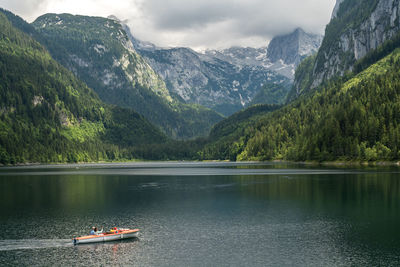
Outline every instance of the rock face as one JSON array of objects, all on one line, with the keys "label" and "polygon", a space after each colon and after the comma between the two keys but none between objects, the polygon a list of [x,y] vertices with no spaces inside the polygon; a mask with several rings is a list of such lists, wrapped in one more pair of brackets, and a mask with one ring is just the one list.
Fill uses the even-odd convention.
[{"label": "rock face", "polygon": [[[271,53],[272,60],[268,57],[267,47],[255,48],[234,47],[223,50],[207,50],[201,53],[188,48],[160,48],[148,42],[142,42],[130,34],[130,38],[135,48],[148,62],[155,71],[164,79],[171,94],[177,95],[188,103],[197,103],[213,109],[225,115],[229,115],[243,108],[251,102],[264,85],[278,85],[284,88],[290,87],[294,77],[294,68],[303,57],[316,51],[320,43],[321,37],[307,34],[300,29],[292,33],[297,36],[289,40],[282,40],[280,45],[287,46],[289,41],[294,41],[297,51],[294,61],[284,60],[278,56],[289,58],[282,53],[278,55]],[[304,42],[297,39],[306,36],[316,37],[316,42]],[[125,31],[130,32],[129,28],[125,25]],[[285,101],[284,96],[279,102]]]},{"label": "rock face", "polygon": [[38,18],[33,24],[36,29],[48,42],[48,48],[54,58],[67,68],[97,92],[103,101],[116,105],[133,109],[161,128],[170,136],[176,138],[190,138],[207,134],[212,125],[222,119],[221,115],[202,107],[189,106],[180,102],[171,95],[164,82],[143,57],[136,52],[120,21],[115,18],[110,19],[98,17],[76,16],[68,14],[47,14]]},{"label": "rock face", "polygon": [[[387,40],[391,39],[400,29],[400,23],[399,19],[400,13],[400,0],[379,0],[377,1],[360,1],[360,5],[356,5],[352,8],[365,8],[366,2],[371,2],[373,9],[369,16],[364,18],[356,27],[350,27],[344,31],[330,44],[324,46],[317,58],[317,61],[314,70],[314,81],[311,87],[316,87],[323,81],[331,78],[336,75],[343,75],[347,70],[351,70],[355,62],[363,57],[370,51],[375,49],[381,44]],[[333,25],[350,14],[343,10],[339,7],[345,4],[350,0],[347,0],[340,3],[337,14],[332,19],[331,24]]]},{"label": "rock face", "polygon": [[284,64],[290,65],[294,65],[296,68],[302,60],[306,57],[312,54],[317,52],[321,44],[323,38],[321,35],[311,34],[304,32],[301,28],[297,28],[293,33],[286,35],[275,37],[270,43],[268,47],[268,57],[272,62],[276,62],[282,60]]},{"label": "rock face", "polygon": [[[133,46],[120,24],[115,20],[97,17],[74,16],[69,14],[47,14],[38,18],[33,24],[36,29],[44,36],[58,44],[66,51],[67,57],[62,61],[66,66],[85,81],[88,75],[99,81],[90,85],[97,89],[101,88],[105,90],[117,90],[126,88],[137,85],[148,88],[168,102],[173,101],[163,81],[151,68],[145,60],[135,51]],[[52,53],[60,58],[66,54],[61,54]]]},{"label": "rock face", "polygon": [[245,107],[253,98],[261,87],[266,83],[275,83],[287,86],[291,86],[291,81],[289,78],[279,74],[269,69],[260,63],[245,63],[231,55],[226,51],[207,51],[203,53],[199,53],[189,48],[171,48],[165,49],[146,43],[140,41],[131,36],[132,41],[136,50],[145,58],[153,69],[164,79],[171,94],[176,95],[188,103],[201,104],[225,115],[229,115]]},{"label": "rock face", "polygon": [[[337,0],[330,22],[326,29],[325,37],[316,58],[312,69],[310,89],[315,88],[325,81],[336,76],[343,76],[346,71],[352,71],[354,65],[356,61],[362,58],[369,52],[388,40],[400,31],[400,0]],[[304,89],[299,87],[300,82],[295,80],[294,85],[297,95],[301,94]]]},{"label": "rock face", "polygon": [[39,36],[33,27],[19,17],[10,12],[0,8],[1,47],[0,52],[0,72],[2,76],[0,80],[1,95],[0,100],[0,124],[2,130],[0,136],[0,164],[13,164],[25,162],[86,162],[121,159],[131,157],[125,151],[127,147],[149,144],[161,144],[168,140],[161,131],[135,112],[131,110],[108,105],[101,101],[96,93],[72,73],[55,61],[44,46],[40,45],[35,38]]},{"label": "rock face", "polygon": [[337,16],[337,14],[339,10],[341,3],[345,1],[343,0],[337,0],[334,8],[332,14],[332,19],[336,18]]}]

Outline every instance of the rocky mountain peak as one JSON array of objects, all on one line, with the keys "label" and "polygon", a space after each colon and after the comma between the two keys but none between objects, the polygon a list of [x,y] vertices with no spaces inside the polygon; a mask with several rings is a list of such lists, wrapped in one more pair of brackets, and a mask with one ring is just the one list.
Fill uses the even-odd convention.
[{"label": "rocky mountain peak", "polygon": [[305,31],[300,27],[299,27],[295,29],[293,33],[298,35],[303,34],[305,34]]},{"label": "rocky mountain peak", "polygon": [[276,62],[281,60],[286,64],[292,64],[296,66],[301,62],[304,57],[317,52],[321,44],[323,38],[321,35],[306,33],[302,28],[296,28],[292,33],[284,35],[278,36],[272,39],[268,47],[268,51],[267,55],[269,60],[272,62]]},{"label": "rocky mountain peak", "polygon": [[114,15],[109,15],[111,16],[106,17],[111,20],[115,20],[117,22],[121,22],[121,20],[119,18]]}]

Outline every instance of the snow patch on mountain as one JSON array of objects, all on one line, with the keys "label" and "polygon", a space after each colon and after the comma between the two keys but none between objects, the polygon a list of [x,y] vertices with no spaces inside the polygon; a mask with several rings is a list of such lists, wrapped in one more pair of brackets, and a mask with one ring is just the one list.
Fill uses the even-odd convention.
[{"label": "snow patch on mountain", "polygon": [[[228,115],[242,108],[251,102],[263,85],[270,84],[277,84],[290,88],[294,78],[294,71],[301,59],[315,52],[319,48],[321,37],[314,35],[308,35],[302,31],[300,36],[295,36],[291,38],[295,44],[279,43],[283,48],[291,45],[297,49],[285,49],[292,52],[290,56],[296,59],[291,61],[282,55],[278,54],[276,60],[271,55],[269,47],[254,48],[248,47],[234,47],[222,50],[208,50],[197,52],[189,48],[164,48],[158,47],[151,43],[142,41],[133,36],[128,26],[124,24],[123,26],[135,49],[161,77],[166,83],[169,91],[189,103],[200,104],[213,109],[223,114]],[[303,35],[311,39],[304,41]],[[313,37],[317,38],[315,42]]]}]

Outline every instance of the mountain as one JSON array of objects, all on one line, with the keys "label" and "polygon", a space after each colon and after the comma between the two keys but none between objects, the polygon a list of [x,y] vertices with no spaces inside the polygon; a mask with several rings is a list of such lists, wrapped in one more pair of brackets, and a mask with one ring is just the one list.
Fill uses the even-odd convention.
[{"label": "mountain", "polygon": [[243,143],[247,137],[248,133],[257,122],[259,120],[271,112],[278,109],[281,106],[264,104],[262,105],[254,105],[238,112],[218,123],[213,127],[208,138],[201,148],[197,153],[198,159],[202,160],[207,159],[220,159],[236,161],[243,148]]},{"label": "mountain", "polygon": [[323,36],[315,34],[306,33],[305,31],[298,27],[295,31],[290,34],[274,37],[269,44],[268,48],[268,52],[267,56],[270,61],[274,63],[278,61],[282,61],[285,65],[294,65],[293,72],[294,74],[294,70],[300,63],[304,58],[313,54],[317,52],[322,42]]},{"label": "mountain", "polygon": [[222,60],[238,65],[261,66],[265,67],[266,70],[271,70],[292,80],[294,79],[295,68],[299,65],[302,60],[308,56],[315,54],[318,50],[322,42],[323,36],[315,34],[306,33],[302,28],[297,28],[291,33],[274,37],[269,43],[268,47],[255,48],[245,47],[234,47],[220,51],[214,50],[206,50],[206,54],[214,56]]},{"label": "mountain", "polygon": [[[297,63],[281,60],[272,61],[267,55],[267,48],[252,48],[234,47],[222,50],[207,50],[201,53],[188,48],[160,48],[148,42],[140,41],[131,34],[126,24],[125,28],[137,52],[143,56],[157,73],[164,79],[171,94],[179,96],[188,103],[197,103],[215,110],[225,115],[229,115],[253,103],[263,87],[270,87],[276,85],[283,89],[282,93],[263,98],[268,103],[283,103],[290,89],[293,78],[294,69]],[[313,45],[317,46],[321,36],[307,34],[302,31],[298,30],[291,34],[296,36],[291,39],[298,49],[298,53],[304,53],[296,57],[298,61],[309,53],[314,53],[317,48],[311,47],[310,42],[301,41],[307,37],[315,39]],[[292,45],[283,43],[279,45]],[[272,53],[271,57],[276,55]]]},{"label": "mountain", "polygon": [[[266,113],[257,113],[248,117],[244,121],[231,119],[229,127],[214,127],[208,143],[199,153],[201,159],[261,160],[291,160],[300,161],[311,160],[315,161],[350,160],[363,161],[396,160],[400,158],[400,94],[400,47],[387,56],[348,80],[339,80],[324,87],[320,92],[316,91],[307,97],[302,97],[280,109]],[[225,120],[216,125],[227,125]]]},{"label": "mountain", "polygon": [[133,150],[127,148],[147,144],[161,144],[168,140],[165,135],[140,115],[131,110],[105,104],[100,100],[97,94],[84,83],[77,79],[74,74],[69,71],[54,60],[44,47],[33,38],[36,34],[33,28],[20,18],[5,10],[0,10],[0,122],[0,163],[4,164],[24,162],[69,162],[126,159],[135,158]]},{"label": "mountain", "polygon": [[[378,1],[373,3],[369,0],[345,0],[338,2],[341,7],[335,9],[332,20],[326,29],[326,34],[318,54],[308,58],[302,62],[296,71],[296,79],[306,88],[318,80],[319,76],[314,76],[319,62],[328,69],[341,58],[343,65],[336,66],[336,75],[331,77],[327,76],[317,90],[308,90],[285,106],[267,113],[259,112],[246,117],[246,121],[231,119],[229,128],[216,126],[212,130],[208,143],[199,153],[201,159],[268,160],[279,159],[300,161],[311,160],[315,161],[350,160],[360,161],[399,160],[400,154],[400,31],[397,27],[399,11],[398,1]],[[347,59],[337,55],[343,55],[342,47],[335,52],[328,49],[336,46],[338,40],[345,40],[348,31],[359,34],[352,36],[353,48],[348,47]],[[356,60],[354,53],[361,51],[357,42],[365,39],[364,48],[369,46],[368,52]],[[353,61],[351,65],[347,65],[348,71],[342,76],[341,68],[345,68],[349,58]],[[369,42],[381,43],[374,50]],[[216,125],[226,125],[226,119]],[[376,17],[379,13],[384,17]],[[395,23],[390,24],[391,18]],[[373,28],[370,23],[375,23]]]},{"label": "mountain", "polygon": [[242,108],[251,101],[261,87],[266,83],[276,83],[281,84],[289,88],[291,83],[289,79],[272,71],[267,70],[262,66],[241,65],[232,63],[221,59],[208,53],[204,54],[198,53],[188,48],[154,49],[155,50],[144,49],[137,47],[137,51],[146,59],[152,67],[166,82],[168,88],[173,94],[177,95],[188,103],[196,103],[210,108],[225,115],[229,115]]},{"label": "mountain", "polygon": [[168,91],[164,82],[135,50],[120,22],[116,20],[98,17],[76,16],[68,14],[46,14],[36,19],[32,24],[44,40],[44,44],[48,49],[53,57],[98,93],[101,99],[108,103],[133,109],[161,128],[165,133],[174,138],[191,138],[207,134],[212,125],[222,119],[222,115],[198,105],[190,105],[181,103]]},{"label": "mountain", "polygon": [[293,77],[294,69],[292,65],[285,64],[281,61],[272,62],[267,55],[268,47],[255,48],[249,47],[231,47],[231,48],[220,50],[207,50],[203,52],[208,56],[213,57],[228,62],[231,64],[239,66],[247,66],[262,67],[266,72],[270,72],[281,75],[292,81]]},{"label": "mountain", "polygon": [[375,50],[386,41],[393,39],[400,29],[400,1],[396,0],[339,0],[337,2],[330,22],[326,28],[324,39],[317,55],[313,62],[309,62],[309,73],[305,76],[312,77],[306,84],[301,79],[295,79],[293,93],[294,98],[299,95],[311,89],[315,88],[332,78],[338,76],[343,76],[349,71],[353,71],[356,63],[370,52]]}]

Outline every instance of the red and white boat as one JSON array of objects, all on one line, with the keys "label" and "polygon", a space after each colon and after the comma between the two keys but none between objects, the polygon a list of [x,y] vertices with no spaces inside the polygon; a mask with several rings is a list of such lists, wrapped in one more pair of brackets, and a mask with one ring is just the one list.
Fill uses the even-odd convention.
[{"label": "red and white boat", "polygon": [[131,238],[137,237],[139,230],[140,229],[129,229],[119,228],[115,228],[110,231],[93,235],[89,235],[85,236],[77,237],[73,239],[73,243],[74,245],[91,243],[98,242],[103,242],[112,241]]}]

